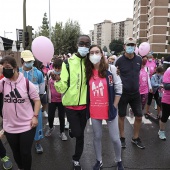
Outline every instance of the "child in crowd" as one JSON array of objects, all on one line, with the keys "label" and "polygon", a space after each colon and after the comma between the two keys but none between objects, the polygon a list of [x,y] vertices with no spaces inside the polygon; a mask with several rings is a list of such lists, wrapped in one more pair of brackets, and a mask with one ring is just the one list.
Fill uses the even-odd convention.
[{"label": "child in crowd", "polygon": [[46,133],[45,135],[46,137],[51,136],[51,135],[55,128],[55,126],[53,126],[54,119],[55,115],[56,108],[58,108],[58,113],[60,124],[60,134],[61,140],[66,141],[67,139],[67,137],[64,132],[65,122],[65,109],[63,105],[61,99],[62,101],[62,95],[56,91],[55,86],[54,88],[55,76],[56,75],[60,74],[61,70],[62,62],[64,62],[60,59],[55,59],[53,63],[53,70],[49,70],[47,74],[48,90],[48,103],[49,101],[48,110],[48,116],[49,128]]},{"label": "child in crowd", "polygon": [[159,91],[158,91],[159,89],[162,85],[162,79],[163,75],[162,77],[164,71],[162,67],[161,66],[156,68],[156,72],[153,76],[152,74],[151,81],[151,83],[153,91],[154,92],[150,93],[149,92],[147,105],[146,112],[146,116],[152,113],[149,112],[149,108],[151,104],[153,98],[153,96],[155,100],[158,107],[157,108],[157,118],[160,118],[160,109],[161,103],[159,101]]}]

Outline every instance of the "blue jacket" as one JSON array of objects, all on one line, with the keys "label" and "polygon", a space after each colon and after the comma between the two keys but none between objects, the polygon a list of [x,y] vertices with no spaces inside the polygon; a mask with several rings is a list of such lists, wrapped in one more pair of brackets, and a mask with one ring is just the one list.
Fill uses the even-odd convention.
[{"label": "blue jacket", "polygon": [[[122,92],[122,82],[120,78],[120,76],[118,76],[116,71],[117,71],[116,67],[113,65],[109,65],[109,69],[107,70],[107,74],[106,78],[108,90],[109,104],[109,108],[108,115],[109,119],[107,120],[112,121],[117,115],[117,110],[114,106],[113,104],[114,104],[115,95],[121,96]],[[87,83],[87,118],[90,118],[90,91],[89,80]]]},{"label": "blue jacket", "polygon": [[151,83],[153,91],[153,94],[157,93],[156,92],[159,88],[162,83],[162,80],[163,76],[161,75],[162,76],[158,76],[157,74],[153,74],[155,75],[152,75],[151,79]]}]

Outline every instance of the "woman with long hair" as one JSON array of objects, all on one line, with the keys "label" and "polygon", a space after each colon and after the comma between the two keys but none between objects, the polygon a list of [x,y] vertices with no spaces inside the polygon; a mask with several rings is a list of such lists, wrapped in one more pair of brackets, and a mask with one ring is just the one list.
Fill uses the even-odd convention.
[{"label": "woman with long hair", "polygon": [[99,170],[103,166],[102,159],[101,149],[102,127],[102,120],[106,120],[108,126],[110,137],[112,141],[114,148],[117,165],[117,170],[124,170],[121,159],[121,144],[119,136],[117,109],[117,108],[120,97],[122,93],[122,85],[120,77],[116,73],[117,68],[113,65],[109,65],[107,64],[103,55],[102,50],[99,45],[92,45],[89,50],[89,53],[86,60],[86,73],[88,90],[87,99],[87,105],[88,117],[90,117],[92,121],[92,126],[94,134],[94,147],[97,161],[95,165],[93,166],[93,170]]}]

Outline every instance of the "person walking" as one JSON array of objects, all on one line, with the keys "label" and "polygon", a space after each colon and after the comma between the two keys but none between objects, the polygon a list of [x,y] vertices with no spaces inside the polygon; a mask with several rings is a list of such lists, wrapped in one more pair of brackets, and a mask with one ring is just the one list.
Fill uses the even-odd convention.
[{"label": "person walking", "polygon": [[[11,169],[13,165],[9,157],[7,156],[5,147],[4,146],[1,140],[2,137],[4,133],[4,132],[3,128],[0,132],[0,156],[2,163],[4,169],[7,170]],[[2,72],[3,74],[3,67],[1,63],[1,59],[0,61],[0,80],[5,77],[3,75]],[[3,93],[0,93],[0,99],[1,99],[0,104],[1,110],[3,106]],[[0,109],[0,115],[2,118],[2,112]]]},{"label": "person walking", "polygon": [[142,117],[143,115],[142,111],[140,95],[139,90],[139,76],[142,63],[142,58],[134,53],[136,44],[136,39],[132,37],[128,37],[125,41],[124,46],[125,52],[122,56],[117,59],[115,66],[118,67],[123,86],[123,92],[118,105],[119,115],[119,125],[120,137],[122,148],[126,148],[125,134],[124,131],[124,122],[126,114],[127,107],[128,103],[132,109],[133,112],[135,117],[134,126],[134,133],[132,138],[131,141],[133,143],[138,147],[142,149],[146,148],[145,147],[139,137],[139,133],[142,121]]},{"label": "person walking", "polygon": [[[143,58],[142,56],[142,66],[140,71],[139,80],[139,89],[141,100],[142,107],[142,111],[144,110],[148,97],[148,92],[152,93],[153,92],[150,79],[149,72],[149,68],[146,66],[147,58],[145,55]],[[131,117],[135,116],[134,115],[131,108],[129,108],[129,116]]]},{"label": "person walking", "polygon": [[62,95],[56,91],[56,90],[54,86],[55,78],[54,80],[55,74],[59,75],[61,73],[61,69],[63,61],[60,59],[54,59],[53,66],[53,70],[49,70],[47,74],[47,78],[48,82],[47,81],[48,87],[47,93],[48,95],[48,103],[49,101],[48,108],[48,116],[49,128],[45,134],[46,138],[47,137],[51,136],[52,132],[54,131],[55,127],[53,124],[55,115],[56,108],[58,108],[58,114],[60,125],[60,133],[59,137],[60,137],[62,141],[66,141],[67,140],[67,136],[66,136],[64,131],[65,125],[65,109],[62,103]]},{"label": "person walking", "polygon": [[161,108],[161,103],[159,99],[160,95],[159,97],[159,88],[163,87],[162,86],[162,79],[164,71],[163,67],[160,66],[156,68],[156,72],[153,76],[152,74],[151,81],[151,83],[153,91],[154,92],[150,93],[149,92],[148,99],[146,110],[146,116],[150,115],[151,113],[149,111],[150,106],[152,102],[153,96],[155,100],[157,105],[157,116],[158,120],[161,116],[160,114]]},{"label": "person walking", "polygon": [[165,72],[163,76],[163,86],[164,90],[161,103],[162,105],[162,115],[159,123],[160,129],[159,127],[158,135],[161,140],[166,140],[165,130],[165,126],[168,119],[170,115],[170,66]]},{"label": "person walking", "polygon": [[[36,90],[34,85],[25,78],[21,72],[19,74],[17,64],[14,58],[10,56],[5,56],[1,61],[3,68],[3,72],[4,78],[0,80],[0,90],[3,94],[3,108],[2,112],[3,116],[3,130],[5,131],[5,135],[13,153],[14,158],[17,165],[20,170],[22,169],[27,170],[31,170],[32,159],[31,150],[35,134],[37,123],[38,125],[38,115],[40,108],[41,102],[38,94]],[[34,110],[31,103],[31,99],[34,104]]]},{"label": "person walking", "polygon": [[90,117],[92,122],[92,126],[94,134],[94,138],[93,140],[97,163],[93,166],[93,170],[99,170],[103,166],[102,159],[102,149],[101,145],[102,133],[102,120],[106,120],[108,126],[110,137],[112,141],[114,148],[117,165],[117,170],[124,170],[121,159],[121,144],[119,134],[118,122],[117,109],[119,100],[122,93],[122,85],[120,77],[117,74],[115,65],[108,65],[105,61],[104,54],[103,56],[102,49],[97,45],[92,45],[89,50],[89,54],[86,60],[86,73],[88,89],[87,102],[87,107],[88,117]]},{"label": "person walking", "polygon": [[[33,67],[34,62],[35,60],[31,51],[27,50],[25,50],[21,52],[21,61],[23,65],[23,66],[19,68],[19,71],[23,73],[24,77],[25,77],[34,84],[35,87],[40,96],[40,98],[44,95],[45,89],[45,83],[44,78],[42,72],[35,67]],[[43,153],[43,148],[40,143],[41,139],[43,139],[43,131],[42,118],[42,114],[41,109],[38,115],[38,126],[36,127],[35,142],[35,149],[37,154],[39,154]]]},{"label": "person walking", "polygon": [[75,137],[76,139],[75,153],[72,157],[73,162],[74,170],[80,170],[82,169],[79,161],[83,152],[84,144],[84,132],[86,125],[87,120],[86,115],[86,108],[87,88],[85,72],[85,59],[87,55],[89,52],[89,48],[91,44],[91,41],[89,36],[85,35],[80,35],[77,42],[77,46],[78,48],[77,53],[73,54],[71,58],[69,58],[67,63],[63,62],[61,71],[61,75],[55,75],[56,83],[55,81],[54,85],[57,91],[58,92],[63,94],[62,101],[63,104],[66,108],[66,113],[70,128],[69,132],[69,136],[71,137]]}]

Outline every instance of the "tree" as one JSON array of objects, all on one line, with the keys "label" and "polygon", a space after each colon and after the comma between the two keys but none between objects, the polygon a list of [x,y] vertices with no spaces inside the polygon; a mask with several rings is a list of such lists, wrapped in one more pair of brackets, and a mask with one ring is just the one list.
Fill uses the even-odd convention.
[{"label": "tree", "polygon": [[142,42],[142,40],[141,39],[137,39],[137,46],[139,47]]},{"label": "tree", "polygon": [[63,43],[62,44],[63,38],[63,33],[62,22],[57,23],[56,21],[55,27],[52,27],[52,30],[51,39],[53,43],[54,47],[55,54],[60,54],[61,52],[62,45]]},{"label": "tree", "polygon": [[62,23],[62,22],[56,24],[52,31],[52,41],[54,45],[55,50],[55,54],[62,54],[73,53],[77,51],[77,40],[81,32],[80,30],[80,26],[78,22],[76,21],[69,20],[65,23],[64,27]]},{"label": "tree", "polygon": [[[73,21],[69,19],[65,24],[64,27],[62,22],[56,22],[55,26],[51,28],[51,41],[52,41],[54,46],[55,54],[62,54],[73,53],[77,51],[77,40],[81,32],[79,23],[77,21]],[[35,37],[43,35],[42,36],[50,37],[49,36],[49,24],[46,12],[43,17],[42,26],[38,28],[40,29],[37,31],[36,32]]]},{"label": "tree", "polygon": [[104,52],[108,52],[106,45],[105,47],[104,45],[103,50]]},{"label": "tree", "polygon": [[39,27],[39,31],[38,35],[41,36],[49,37],[49,22],[47,17],[47,13],[44,13],[43,22],[42,20],[42,25],[43,26]]},{"label": "tree", "polygon": [[63,29],[63,45],[65,53],[73,53],[77,51],[77,40],[79,36],[81,33],[80,26],[78,22],[77,21],[73,21],[69,19],[65,24],[65,25]]},{"label": "tree", "polygon": [[115,54],[119,53],[123,51],[123,45],[124,45],[123,41],[119,39],[120,40],[114,40],[116,39],[112,40],[112,41],[109,45],[110,52],[111,51],[115,51]]}]

